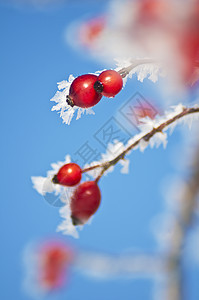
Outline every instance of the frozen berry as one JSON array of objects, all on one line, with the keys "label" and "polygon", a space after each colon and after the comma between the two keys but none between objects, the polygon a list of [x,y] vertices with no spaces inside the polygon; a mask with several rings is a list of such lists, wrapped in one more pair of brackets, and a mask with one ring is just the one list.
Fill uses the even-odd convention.
[{"label": "frozen berry", "polygon": [[98,93],[94,88],[94,84],[97,80],[98,76],[91,74],[85,74],[87,75],[82,75],[76,78],[72,83],[70,87],[69,94],[67,97],[67,102],[70,106],[74,106],[74,105],[79,107],[86,108],[91,107],[95,105],[99,102],[102,97],[101,93]]},{"label": "frozen berry", "polygon": [[96,212],[100,204],[101,199],[101,195],[100,190],[96,182],[94,181],[88,181],[79,185],[75,191],[71,199],[71,215],[72,221],[74,225],[80,225],[86,223],[89,218]]},{"label": "frozen berry", "polygon": [[107,70],[105,71],[104,71],[99,75],[97,80],[94,85],[95,90],[99,93],[100,93],[104,96],[109,97],[113,97],[120,92],[123,86],[123,81],[121,75],[117,72],[113,70]]},{"label": "frozen berry", "polygon": [[55,183],[60,184],[66,186],[73,186],[79,183],[81,179],[82,174],[81,173],[81,169],[78,164],[73,163],[70,163],[63,165],[58,172],[57,175],[54,176],[52,180],[54,184]]}]

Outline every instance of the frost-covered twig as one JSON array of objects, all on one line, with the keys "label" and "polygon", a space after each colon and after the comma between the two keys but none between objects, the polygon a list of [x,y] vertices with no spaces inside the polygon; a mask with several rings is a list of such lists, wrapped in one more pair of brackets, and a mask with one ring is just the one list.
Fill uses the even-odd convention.
[{"label": "frost-covered twig", "polygon": [[147,65],[150,64],[157,64],[157,61],[156,61],[152,59],[139,59],[132,61],[132,63],[130,65],[119,70],[118,73],[124,78],[134,69],[139,66],[147,64]]},{"label": "frost-covered twig", "polygon": [[84,169],[83,172],[87,172],[97,168],[102,168],[102,169],[99,175],[96,179],[97,183],[103,175],[110,167],[115,165],[116,164],[121,160],[125,159],[125,157],[130,151],[141,143],[141,142],[148,143],[152,137],[159,133],[164,134],[163,130],[167,128],[172,124],[186,116],[191,115],[189,114],[199,113],[199,107],[195,106],[197,107],[188,108],[181,106],[180,109],[180,113],[178,109],[177,112],[173,114],[168,114],[168,116],[163,118],[163,119],[156,123],[152,124],[153,125],[152,129],[147,132],[146,132],[139,134],[129,141],[130,145],[127,145],[127,147],[113,159],[109,161]]},{"label": "frost-covered twig", "polygon": [[[126,155],[130,153],[134,149],[140,148],[142,152],[149,144],[152,148],[154,145],[158,147],[162,143],[165,147],[167,143],[167,133],[165,132],[168,128],[172,129],[178,122],[182,120],[191,123],[193,118],[199,117],[199,107],[195,106],[191,108],[186,108],[180,104],[170,111],[166,112],[164,116],[158,117],[154,120],[148,119],[142,119],[141,132],[128,140],[126,145],[117,141],[108,146],[107,153],[103,154],[101,160],[96,162],[94,161],[89,165],[85,165],[82,169],[82,173],[88,172],[88,173],[97,183],[103,175],[113,170],[115,165],[118,163],[122,165],[121,173],[128,173],[129,160],[126,159]],[[32,177],[32,181],[36,190],[48,201],[48,193],[54,193],[53,198],[49,200],[51,203],[56,204],[58,199],[65,205],[60,209],[60,213],[64,220],[59,226],[58,230],[76,237],[78,236],[76,228],[72,223],[71,217],[70,202],[75,188],[67,187],[57,184],[53,184],[52,179],[54,176],[63,165],[68,163],[71,161],[69,156],[67,155],[64,162],[60,162],[52,164],[52,170],[47,172],[47,177]]]}]

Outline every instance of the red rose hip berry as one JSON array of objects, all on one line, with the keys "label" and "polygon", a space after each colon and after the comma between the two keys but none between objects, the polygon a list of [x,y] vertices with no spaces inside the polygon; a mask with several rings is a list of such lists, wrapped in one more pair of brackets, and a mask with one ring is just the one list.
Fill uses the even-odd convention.
[{"label": "red rose hip berry", "polygon": [[81,169],[78,164],[73,163],[70,163],[63,165],[58,172],[53,178],[52,180],[54,184],[55,183],[60,184],[66,186],[73,186],[79,183],[81,179],[82,176]]},{"label": "red rose hip berry", "polygon": [[100,204],[101,200],[101,193],[99,188],[96,182],[94,181],[88,181],[79,185],[75,191],[71,199],[71,216],[73,224],[74,225],[81,225],[85,224],[90,217],[96,212]]},{"label": "red rose hip berry", "polygon": [[59,244],[50,245],[50,244],[44,247],[40,255],[40,277],[41,283],[44,287],[49,289],[50,290],[54,289],[59,288],[64,285],[65,274],[67,271],[68,266],[72,261],[73,257],[71,251],[63,245]]},{"label": "red rose hip berry", "polygon": [[97,82],[95,82],[94,87],[97,92],[102,94],[104,96],[109,97],[113,97],[120,92],[123,86],[123,81],[121,75],[117,72],[113,70],[105,70],[107,71],[103,71],[98,77]]},{"label": "red rose hip berry", "polygon": [[101,93],[97,92],[94,88],[94,84],[98,79],[99,78],[95,75],[91,74],[85,74],[87,75],[82,75],[76,78],[72,83],[70,87],[69,94],[66,100],[69,105],[73,107],[74,105],[79,107],[86,108],[91,107],[95,105],[100,101],[102,97]]}]

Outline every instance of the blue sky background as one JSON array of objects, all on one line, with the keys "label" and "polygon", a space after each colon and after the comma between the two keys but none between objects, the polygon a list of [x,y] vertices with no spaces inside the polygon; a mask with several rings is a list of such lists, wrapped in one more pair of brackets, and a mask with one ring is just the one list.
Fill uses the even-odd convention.
[{"label": "blue sky background", "polygon": [[[80,239],[67,238],[54,232],[61,220],[57,208],[50,206],[32,187],[31,176],[44,176],[52,163],[63,159],[67,153],[73,155],[87,140],[102,153],[103,148],[94,138],[95,132],[105,124],[112,116],[116,116],[120,105],[137,92],[147,99],[151,99],[161,107],[161,103],[164,99],[159,90],[158,86],[146,81],[142,84],[134,79],[129,81],[125,89],[113,100],[103,100],[94,108],[96,116],[86,116],[68,126],[63,124],[61,119],[56,112],[51,112],[52,103],[48,100],[55,94],[57,88],[56,83],[67,78],[71,74],[77,75],[102,69],[108,66],[95,60],[84,52],[76,51],[66,44],[64,34],[67,26],[73,21],[105,11],[107,2],[95,1],[75,1],[55,8],[39,10],[31,7],[13,6],[4,3],[0,4],[0,28],[1,34],[0,65],[1,107],[0,113],[1,131],[1,197],[0,226],[1,238],[0,299],[6,300],[10,299],[25,300],[31,299],[22,289],[24,273],[22,258],[23,249],[29,242],[53,236],[58,236],[67,240],[79,249],[107,252],[116,254],[133,249],[143,252],[153,252],[157,250],[157,244],[150,225],[154,216],[164,211],[165,206],[161,186],[165,179],[179,172],[175,162],[176,154],[182,142],[181,134],[177,130],[169,139],[169,143],[165,152],[162,147],[153,150],[147,149],[143,154],[136,150],[131,156],[131,166],[129,175],[121,175],[118,168],[100,182],[102,194],[102,204],[91,225],[84,228],[80,235]],[[69,286],[52,299],[66,299],[75,300],[80,298],[89,300],[152,299],[153,283],[147,279],[125,280],[95,280],[73,271],[71,277]],[[187,290],[189,300],[198,300],[198,283],[199,273],[197,265],[189,263],[187,274],[188,283]]]}]

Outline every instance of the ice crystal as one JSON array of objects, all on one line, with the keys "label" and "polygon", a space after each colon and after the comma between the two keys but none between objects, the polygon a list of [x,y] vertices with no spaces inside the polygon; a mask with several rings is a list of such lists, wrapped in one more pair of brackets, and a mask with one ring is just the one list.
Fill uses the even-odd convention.
[{"label": "ice crystal", "polygon": [[69,125],[70,124],[72,119],[76,112],[77,112],[76,120],[78,120],[81,116],[83,114],[86,112],[86,114],[95,114],[93,110],[90,108],[86,109],[82,108],[76,106],[72,107],[66,103],[66,96],[69,95],[69,91],[71,83],[72,83],[75,78],[73,75],[70,75],[68,81],[66,80],[63,81],[58,83],[58,90],[55,95],[51,100],[52,101],[56,102],[56,104],[52,107],[52,111],[56,111],[60,113],[60,117],[62,118],[64,123]]},{"label": "ice crystal", "polygon": [[118,59],[119,58],[115,59],[117,67],[116,70],[119,71],[120,69],[127,68],[132,64],[132,68],[127,76],[123,79],[124,81],[124,85],[125,85],[128,78],[133,78],[131,77],[135,74],[137,75],[137,79],[141,82],[146,78],[147,78],[153,82],[157,82],[159,76],[163,76],[164,75],[162,71],[161,66],[160,64],[156,63],[149,59],[134,59],[130,58],[126,59],[127,58],[121,59],[122,58]]}]

